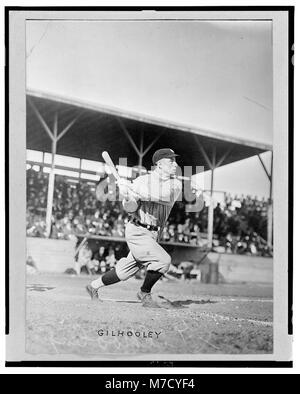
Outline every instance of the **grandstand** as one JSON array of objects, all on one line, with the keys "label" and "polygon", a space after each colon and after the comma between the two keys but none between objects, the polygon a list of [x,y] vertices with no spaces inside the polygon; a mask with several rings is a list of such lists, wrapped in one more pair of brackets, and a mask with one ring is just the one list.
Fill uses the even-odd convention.
[{"label": "grandstand", "polygon": [[[57,159],[61,156],[77,159],[78,165],[76,171],[72,171],[73,178],[96,180],[105,176],[106,170],[104,164],[99,162],[101,151],[108,150],[116,163],[120,163],[120,158],[127,158],[121,162],[120,170],[136,166],[134,170],[141,171],[150,168],[152,150],[160,146],[168,146],[171,139],[173,149],[180,154],[179,162],[180,168],[188,167],[188,173],[181,174],[187,179],[201,170],[211,170],[211,186],[209,192],[210,203],[207,212],[207,228],[203,230],[207,235],[209,249],[213,247],[214,217],[214,206],[213,202],[214,188],[214,171],[217,167],[257,155],[270,181],[270,198],[264,205],[267,209],[268,226],[264,234],[270,249],[272,244],[272,173],[269,174],[260,156],[264,152],[272,150],[272,146],[252,141],[222,135],[212,131],[194,128],[178,123],[174,124],[160,119],[142,116],[138,114],[126,112],[85,102],[81,102],[65,97],[50,95],[42,92],[28,91],[27,96],[27,149],[42,152],[42,164],[45,172],[49,172],[47,192],[46,215],[46,237],[50,237],[51,231],[51,219],[53,211],[53,200],[55,185],[55,175],[71,169],[57,163]],[[88,170],[86,164],[93,162],[97,163],[98,169]],[[27,165],[38,166],[40,162],[29,160]],[[133,170],[129,174],[133,177]],[[53,128],[48,127],[53,123]]]}]

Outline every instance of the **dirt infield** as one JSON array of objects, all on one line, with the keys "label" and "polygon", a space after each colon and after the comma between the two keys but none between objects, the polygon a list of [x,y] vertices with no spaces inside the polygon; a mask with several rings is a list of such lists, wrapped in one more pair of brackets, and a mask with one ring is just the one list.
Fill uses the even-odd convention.
[{"label": "dirt infield", "polygon": [[85,286],[90,280],[88,276],[79,277],[51,274],[40,274],[27,277],[27,316],[26,349],[28,353],[36,355],[44,354],[66,354],[81,355],[85,357],[107,354],[190,354],[268,354],[273,352],[273,315],[272,286],[264,284],[239,284],[205,285],[195,281],[183,282],[160,281],[154,288],[155,298],[162,308],[156,309],[144,308],[136,299],[136,293],[142,282],[134,279],[101,289],[102,301],[91,302],[85,290]]}]

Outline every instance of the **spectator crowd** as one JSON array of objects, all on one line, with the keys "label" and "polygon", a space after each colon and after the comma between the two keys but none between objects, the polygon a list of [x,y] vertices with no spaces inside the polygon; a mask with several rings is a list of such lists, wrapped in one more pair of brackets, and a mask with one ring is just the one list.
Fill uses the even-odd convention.
[{"label": "spectator crowd", "polygon": [[[76,236],[88,234],[120,238],[124,237],[125,226],[128,220],[128,214],[123,210],[120,201],[102,201],[96,198],[96,184],[90,181],[79,180],[75,183],[62,176],[56,175],[53,203],[51,237],[57,239],[69,239]],[[234,197],[226,193],[223,203],[218,203],[214,210],[214,246],[216,250],[231,253],[244,253],[254,255],[271,255],[266,243],[267,233],[267,216],[268,202],[263,199],[253,198],[249,196]],[[168,242],[188,243],[194,245],[203,246],[205,242],[208,220],[208,207],[206,206],[199,212],[186,212],[186,204],[182,202],[177,202],[172,211],[166,226],[163,230],[161,236],[161,241]],[[46,215],[48,180],[48,174],[30,169],[27,172],[27,235],[34,237],[46,237]]]}]

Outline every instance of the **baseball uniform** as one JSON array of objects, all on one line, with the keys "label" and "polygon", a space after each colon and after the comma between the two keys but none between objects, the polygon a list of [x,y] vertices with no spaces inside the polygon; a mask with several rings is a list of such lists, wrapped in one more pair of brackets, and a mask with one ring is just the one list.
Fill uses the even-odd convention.
[{"label": "baseball uniform", "polygon": [[[167,252],[158,244],[158,240],[163,228],[165,225],[174,204],[180,195],[182,190],[182,184],[178,179],[163,176],[155,170],[149,174],[141,176],[133,181],[131,189],[134,197],[138,204],[137,209],[131,216],[131,221],[126,225],[125,236],[130,252],[127,257],[120,259],[116,266],[116,273],[120,280],[126,280],[133,275],[140,269],[142,265],[147,265],[147,270],[156,271],[163,273],[167,272],[171,262],[171,258]],[[126,199],[122,204],[126,210]],[[142,227],[148,225],[148,228]]]}]

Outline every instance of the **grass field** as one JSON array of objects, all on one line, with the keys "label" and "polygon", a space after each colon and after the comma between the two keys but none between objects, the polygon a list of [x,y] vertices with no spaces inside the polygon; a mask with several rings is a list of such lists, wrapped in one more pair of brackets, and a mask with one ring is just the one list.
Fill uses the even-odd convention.
[{"label": "grass field", "polygon": [[26,343],[27,352],[35,355],[48,354],[70,354],[88,357],[106,354],[199,354],[268,354],[273,352],[273,288],[267,284],[231,284],[207,285],[194,281],[161,281],[155,285],[153,293],[161,308],[157,309],[144,308],[136,299],[136,293],[141,284],[140,280],[132,279],[100,290],[102,301],[91,302],[85,290],[85,286],[90,280],[88,276],[76,277],[54,274],[39,274],[27,277],[27,306],[26,314],[27,320]]}]

